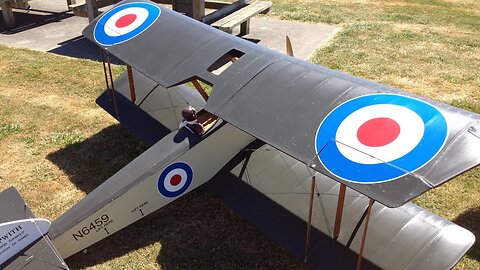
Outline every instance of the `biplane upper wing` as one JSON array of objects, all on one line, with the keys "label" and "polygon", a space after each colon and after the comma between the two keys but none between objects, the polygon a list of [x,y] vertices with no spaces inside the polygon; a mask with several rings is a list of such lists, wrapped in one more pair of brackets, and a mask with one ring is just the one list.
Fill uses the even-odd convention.
[{"label": "biplane upper wing", "polygon": [[480,116],[451,106],[413,95],[403,91],[289,57],[220,31],[148,1],[123,1],[97,19],[83,31],[85,36],[164,87],[171,87],[197,78],[214,86],[205,109],[322,173],[390,207],[397,207],[426,191],[445,182],[480,163]]}]

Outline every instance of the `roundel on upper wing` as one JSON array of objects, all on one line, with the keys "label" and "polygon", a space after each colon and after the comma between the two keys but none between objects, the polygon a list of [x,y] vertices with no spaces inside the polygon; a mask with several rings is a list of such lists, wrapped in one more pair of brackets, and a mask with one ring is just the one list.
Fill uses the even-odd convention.
[{"label": "roundel on upper wing", "polygon": [[193,171],[191,167],[187,163],[181,162],[175,162],[166,167],[162,172],[159,177],[158,184],[158,189],[161,194],[166,197],[171,198],[176,197],[184,193],[188,189],[192,182],[193,178]]},{"label": "roundel on upper wing", "polygon": [[137,36],[148,28],[157,20],[161,13],[161,9],[157,5],[144,2],[132,2],[115,7],[104,14],[98,21],[94,29],[94,39],[100,44],[106,46],[110,46],[125,42]]},{"label": "roundel on upper wing", "polygon": [[372,94],[350,100],[333,109],[322,122],[317,130],[315,146],[320,162],[331,173],[344,180],[360,183],[378,183],[396,179],[422,167],[432,159],[442,148],[447,138],[448,132],[447,122],[441,112],[430,104],[414,98],[392,94]]}]

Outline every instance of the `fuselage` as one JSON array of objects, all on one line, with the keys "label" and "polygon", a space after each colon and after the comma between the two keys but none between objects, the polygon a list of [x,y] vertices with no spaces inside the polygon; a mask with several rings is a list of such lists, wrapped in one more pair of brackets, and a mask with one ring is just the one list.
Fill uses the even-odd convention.
[{"label": "fuselage", "polygon": [[192,134],[184,128],[173,131],[119,171],[88,195],[81,201],[55,221],[50,235],[55,246],[64,259],[80,251],[164,206],[211,179],[227,162],[255,138],[227,123],[219,123],[203,136]]}]

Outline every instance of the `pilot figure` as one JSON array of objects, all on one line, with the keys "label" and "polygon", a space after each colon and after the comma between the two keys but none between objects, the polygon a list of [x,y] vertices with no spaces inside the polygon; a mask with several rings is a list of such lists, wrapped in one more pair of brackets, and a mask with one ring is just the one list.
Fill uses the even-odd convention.
[{"label": "pilot figure", "polygon": [[184,118],[182,122],[180,123],[179,128],[180,129],[184,127],[194,134],[200,134],[200,135],[205,133],[205,129],[201,123],[198,123],[195,108],[189,105],[182,110],[182,117]]}]

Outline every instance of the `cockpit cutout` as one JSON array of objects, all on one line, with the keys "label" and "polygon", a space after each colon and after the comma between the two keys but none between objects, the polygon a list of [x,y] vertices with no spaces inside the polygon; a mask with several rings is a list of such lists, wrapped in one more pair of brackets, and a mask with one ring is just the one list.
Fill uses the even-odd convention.
[{"label": "cockpit cutout", "polygon": [[221,74],[236,61],[246,53],[244,53],[235,49],[233,49],[228,52],[222,56],[210,66],[207,70],[213,74],[217,76]]}]

